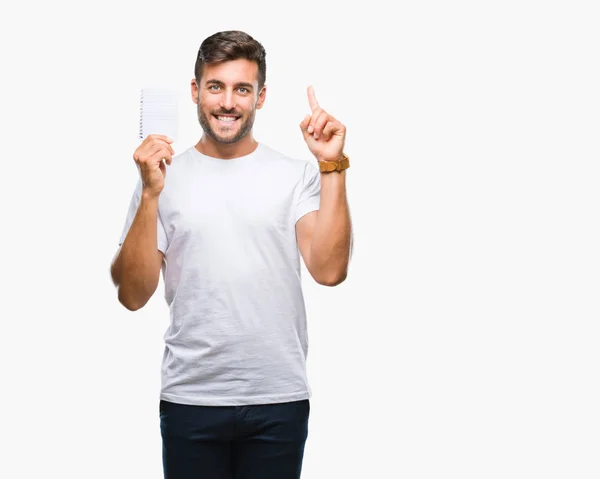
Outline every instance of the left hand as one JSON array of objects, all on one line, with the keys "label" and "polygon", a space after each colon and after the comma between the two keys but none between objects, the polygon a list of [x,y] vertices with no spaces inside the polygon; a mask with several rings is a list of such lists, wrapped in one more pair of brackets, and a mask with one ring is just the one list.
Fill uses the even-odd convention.
[{"label": "left hand", "polygon": [[336,161],[341,158],[344,146],[346,131],[346,127],[320,107],[316,99],[313,87],[309,86],[307,91],[309,104],[312,112],[311,115],[307,115],[299,125],[309,149],[318,161]]}]

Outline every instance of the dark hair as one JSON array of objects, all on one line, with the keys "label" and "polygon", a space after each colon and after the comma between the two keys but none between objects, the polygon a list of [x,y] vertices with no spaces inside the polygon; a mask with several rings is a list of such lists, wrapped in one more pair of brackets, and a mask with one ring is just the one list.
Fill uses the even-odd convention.
[{"label": "dark hair", "polygon": [[206,38],[202,43],[199,49],[195,66],[195,78],[199,84],[202,73],[204,64],[208,64],[241,59],[246,59],[251,61],[255,61],[258,65],[258,83],[259,91],[263,87],[266,80],[266,53],[264,47],[257,41],[245,32],[239,31],[223,31],[214,34]]}]

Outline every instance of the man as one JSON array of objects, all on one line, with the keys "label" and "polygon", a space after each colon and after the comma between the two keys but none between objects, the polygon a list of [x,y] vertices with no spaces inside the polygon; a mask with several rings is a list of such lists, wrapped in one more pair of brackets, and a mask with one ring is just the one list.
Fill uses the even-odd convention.
[{"label": "man", "polygon": [[310,389],[306,378],[307,330],[300,274],[300,253],[312,277],[321,285],[336,286],[346,278],[351,248],[351,224],[346,196],[345,177],[349,161],[343,152],[346,128],[319,106],[312,88],[307,91],[311,113],[299,124],[306,143],[318,161],[319,171],[308,161],[289,158],[254,140],[252,129],[256,111],[263,106],[266,96],[266,66],[264,47],[244,32],[226,31],[207,37],[199,48],[191,90],[203,134],[197,144],[175,157],[167,136],[149,135],[133,153],[141,177],[133,196],[118,252],[110,269],[120,302],[131,311],[143,307],[157,288],[161,268],[172,321],[165,335],[160,406],[164,474],[167,479],[203,478],[288,479],[300,477],[308,421]]}]

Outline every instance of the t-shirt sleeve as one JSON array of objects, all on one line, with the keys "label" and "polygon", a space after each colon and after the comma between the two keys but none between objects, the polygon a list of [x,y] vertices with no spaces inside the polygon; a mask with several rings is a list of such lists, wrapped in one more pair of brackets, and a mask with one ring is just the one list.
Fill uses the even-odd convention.
[{"label": "t-shirt sleeve", "polygon": [[308,213],[319,209],[320,205],[320,173],[316,166],[307,161],[304,169],[304,173],[299,196],[296,206],[295,222],[296,222],[303,216]]},{"label": "t-shirt sleeve", "polygon": [[[132,196],[123,229],[119,242],[119,246],[121,246],[125,239],[135,217],[141,198],[142,186],[141,179],[138,179],[136,187]],[[163,254],[166,252],[168,244],[166,232],[161,220],[159,211],[157,222],[157,242],[158,248]]]}]

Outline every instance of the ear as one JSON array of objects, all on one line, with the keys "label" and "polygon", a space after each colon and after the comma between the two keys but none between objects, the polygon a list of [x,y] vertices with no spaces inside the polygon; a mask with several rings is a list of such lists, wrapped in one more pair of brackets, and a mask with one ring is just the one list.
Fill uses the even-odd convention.
[{"label": "ear", "polygon": [[256,109],[261,109],[265,101],[266,97],[267,86],[265,84],[259,93],[257,102],[256,107]]},{"label": "ear", "polygon": [[197,83],[195,78],[194,77],[191,81],[191,93],[192,99],[195,104],[198,104],[198,95],[199,87]]}]

